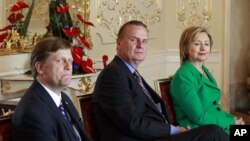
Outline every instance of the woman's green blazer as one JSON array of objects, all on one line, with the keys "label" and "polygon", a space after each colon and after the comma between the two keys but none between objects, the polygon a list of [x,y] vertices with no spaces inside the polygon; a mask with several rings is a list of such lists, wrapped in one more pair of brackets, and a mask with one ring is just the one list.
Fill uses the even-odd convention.
[{"label": "woman's green blazer", "polygon": [[216,124],[223,128],[229,134],[229,128],[231,124],[235,124],[234,116],[223,110],[220,105],[221,91],[218,86],[214,78],[207,68],[203,65],[202,67],[205,73],[205,74],[200,73],[190,61],[185,61],[177,71],[173,77],[170,90],[171,92],[171,97],[177,121],[181,126],[193,128],[207,124]]}]

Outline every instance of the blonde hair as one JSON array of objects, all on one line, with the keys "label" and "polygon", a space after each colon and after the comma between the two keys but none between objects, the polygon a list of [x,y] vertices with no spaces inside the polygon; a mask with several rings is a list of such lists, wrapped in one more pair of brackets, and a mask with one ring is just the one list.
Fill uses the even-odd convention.
[{"label": "blonde hair", "polygon": [[180,57],[181,65],[186,59],[187,61],[189,57],[188,50],[190,46],[190,45],[196,37],[198,34],[203,32],[207,34],[209,38],[210,42],[210,46],[211,48],[213,44],[213,40],[211,35],[205,27],[193,26],[187,28],[182,32],[179,43]]}]

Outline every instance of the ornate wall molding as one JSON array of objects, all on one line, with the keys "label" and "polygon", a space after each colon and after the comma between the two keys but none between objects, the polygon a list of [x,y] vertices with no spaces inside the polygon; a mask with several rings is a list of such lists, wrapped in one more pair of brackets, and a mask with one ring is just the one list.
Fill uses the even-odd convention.
[{"label": "ornate wall molding", "polygon": [[97,0],[97,23],[96,30],[97,28],[97,33],[100,37],[103,44],[112,43],[114,43],[117,35],[117,33],[121,25],[127,21],[134,19],[143,21],[148,26],[150,38],[154,37],[156,34],[158,30],[154,29],[158,29],[160,20],[161,10],[160,6],[161,0]]},{"label": "ornate wall molding", "polygon": [[177,9],[176,7],[177,19],[177,25],[181,27],[185,28],[189,26],[208,26],[211,21],[213,9],[213,0],[178,0],[176,1]]},{"label": "ornate wall molding", "polygon": [[[37,35],[41,37],[46,33],[48,29],[47,28],[49,24],[49,5],[51,1],[52,0],[23,0],[24,2],[30,6],[32,6],[31,5],[33,1],[34,5],[30,22],[28,26],[27,38],[29,41],[31,45],[29,46],[35,45],[32,43],[34,43],[31,39],[35,36]],[[88,21],[90,14],[90,0],[67,0],[66,2],[71,6],[70,9],[71,16],[77,13],[81,14],[84,18],[84,19]],[[11,45],[26,45],[27,40],[26,39],[22,40],[24,44],[18,43],[22,41],[21,40],[19,41],[19,34],[17,34],[12,38],[18,39],[13,42],[6,42],[6,48],[8,48],[4,50],[0,50],[0,56],[5,55],[10,55],[17,52],[20,53],[26,52],[30,52],[32,48],[26,49],[19,49],[19,48],[14,50]],[[8,25],[10,24],[7,19],[11,12],[9,7],[16,3],[16,0],[5,0],[4,5],[5,9],[4,10],[2,9],[3,14],[2,19],[3,22],[0,22],[0,24],[4,24],[4,26]],[[91,47],[92,47],[92,44],[90,30],[88,25],[84,24],[78,27],[80,28]],[[21,11],[24,16],[25,17],[28,11],[28,8],[26,8]],[[0,44],[1,45],[4,43]]]}]

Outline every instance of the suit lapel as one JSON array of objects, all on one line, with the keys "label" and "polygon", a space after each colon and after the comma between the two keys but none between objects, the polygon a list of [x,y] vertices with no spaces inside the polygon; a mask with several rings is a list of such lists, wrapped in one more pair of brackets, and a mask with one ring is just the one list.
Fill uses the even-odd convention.
[{"label": "suit lapel", "polygon": [[212,75],[204,65],[203,68],[203,69],[207,76],[207,78],[204,76],[202,76],[202,81],[207,85],[214,88],[219,89],[215,80],[213,76]]},{"label": "suit lapel", "polygon": [[[139,97],[143,98],[145,102],[148,106],[150,108],[162,117],[162,114],[152,102],[146,95],[141,88],[140,84],[137,81],[135,77],[128,68],[122,60],[117,56],[115,56],[115,57],[111,63],[108,65],[113,65],[111,66],[120,68],[122,76],[124,74],[128,76],[131,81],[131,89],[134,93],[139,95]],[[163,102],[159,96],[154,91],[146,82],[142,76],[142,80],[145,85],[146,88],[148,89],[152,96],[154,100],[155,100],[161,104],[161,108],[162,108],[164,114],[166,114],[165,110],[166,112],[164,105],[163,107]],[[165,118],[162,119],[166,120]],[[166,118],[168,118],[167,116]]]},{"label": "suit lapel", "polygon": [[[149,85],[149,83],[148,85],[142,76],[142,80],[145,86],[149,92],[152,98],[156,104],[160,104],[160,107],[163,111],[162,107],[162,103],[163,104],[161,99],[157,93],[155,93],[155,92]],[[158,111],[160,110],[156,107],[156,105],[152,103],[152,102],[146,95],[145,93],[144,96],[145,98],[146,96],[147,102],[146,100],[147,104],[151,105],[151,109],[152,108],[160,114],[161,114],[162,111]]]},{"label": "suit lapel", "polygon": [[[74,109],[70,106],[72,106],[68,100],[66,99],[64,94],[62,92],[62,95],[63,105],[66,111],[70,118],[70,125],[68,126],[72,126],[73,123],[74,125],[77,129],[79,134],[81,135],[79,136],[83,136],[80,134],[82,133],[82,129],[83,128],[79,127],[79,124],[77,120],[76,120],[77,118],[75,114],[73,112]],[[73,134],[69,133],[73,131],[69,131],[71,130],[67,127],[68,130],[67,130],[70,135],[71,135]],[[74,138],[72,135],[71,138]],[[74,130],[73,132],[75,132]]]},{"label": "suit lapel", "polygon": [[219,89],[216,82],[214,78],[206,67],[203,64],[202,68],[206,74],[207,76],[207,77],[201,74],[193,64],[189,61],[185,61],[185,63],[183,65],[188,68],[186,69],[188,70],[190,69],[196,78],[196,79],[200,80],[201,79],[204,84],[214,88]]},{"label": "suit lapel", "polygon": [[[131,80],[132,80],[136,83],[132,84],[136,87],[132,87],[132,91],[137,94],[139,95],[139,97],[143,98],[146,104],[150,106],[149,107],[154,109],[154,110],[158,111],[155,107],[155,106],[145,93],[143,91],[141,87],[137,82],[137,81],[132,74]],[[136,80],[133,80],[134,79]]]},{"label": "suit lapel", "polygon": [[79,126],[79,121],[77,116],[75,112],[73,112],[74,110],[75,109],[71,106],[74,106],[70,104],[71,102],[66,99],[65,96],[67,94],[63,94],[62,92],[63,105],[64,107],[67,111],[71,119],[71,120],[75,125],[76,127],[77,125],[78,130],[82,130],[81,129]]},{"label": "suit lapel", "polygon": [[55,103],[48,93],[37,80],[36,81],[35,79],[33,84],[35,88],[35,90],[40,99],[45,103],[46,103],[46,105],[54,112],[50,112],[56,114],[57,119],[58,117],[59,122],[63,124],[64,127],[67,132],[70,139],[73,140],[74,138],[72,134],[71,133],[70,129],[69,129],[65,119],[63,117]]},{"label": "suit lapel", "polygon": [[[145,100],[145,102],[148,106],[159,114],[161,115],[160,111],[157,108],[152,102],[146,95],[141,88],[141,87],[134,76],[130,71],[123,61],[117,56],[116,55],[113,61],[112,60],[112,65],[118,65],[122,72],[123,72],[128,75],[128,76],[132,83],[131,85],[136,87],[132,87],[132,91],[139,95]],[[145,85],[145,86],[149,91],[154,100],[158,98],[154,98],[157,97],[154,95],[157,95],[158,96],[146,82],[143,78],[142,76],[142,80]],[[161,101],[160,103],[162,104]],[[157,99],[160,100],[158,102],[161,100]],[[161,106],[162,108],[162,105]]]},{"label": "suit lapel", "polygon": [[63,104],[64,106],[71,118],[71,120],[74,125],[77,128],[78,132],[79,133],[82,140],[82,141],[85,140],[91,140],[88,134],[86,134],[86,130],[85,130],[83,125],[84,125],[83,121],[81,121],[77,111],[76,110],[73,104],[70,100],[65,93],[62,93]]},{"label": "suit lapel", "polygon": [[55,103],[51,97],[48,93],[38,81],[34,80],[35,90],[40,99],[45,103],[46,103],[47,106],[54,111],[54,112],[59,114],[59,112],[58,108]]}]

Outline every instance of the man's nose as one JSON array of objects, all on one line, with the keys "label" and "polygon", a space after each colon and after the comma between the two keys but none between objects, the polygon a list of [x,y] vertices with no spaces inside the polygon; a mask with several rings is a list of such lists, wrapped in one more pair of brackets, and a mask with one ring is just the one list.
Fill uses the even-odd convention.
[{"label": "man's nose", "polygon": [[64,64],[65,64],[65,68],[68,68],[66,69],[72,68],[72,62],[70,61],[65,61]]}]

